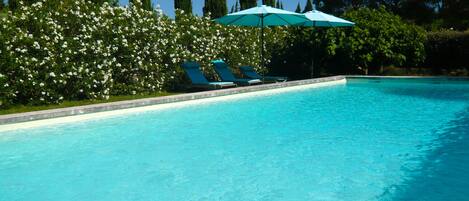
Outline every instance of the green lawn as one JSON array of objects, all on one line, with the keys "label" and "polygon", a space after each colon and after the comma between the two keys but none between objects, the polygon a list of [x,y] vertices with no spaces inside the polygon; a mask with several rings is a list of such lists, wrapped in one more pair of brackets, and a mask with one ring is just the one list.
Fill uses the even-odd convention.
[{"label": "green lawn", "polygon": [[159,92],[161,93],[156,93],[145,95],[137,95],[117,96],[113,96],[108,100],[91,100],[69,101],[64,101],[63,103],[54,105],[34,106],[20,105],[16,105],[11,107],[7,109],[1,109],[0,111],[0,115],[28,112],[35,111],[53,109],[69,107],[78,106],[88,105],[93,104],[113,102],[120,101],[147,98],[174,95],[178,93],[163,92]]}]

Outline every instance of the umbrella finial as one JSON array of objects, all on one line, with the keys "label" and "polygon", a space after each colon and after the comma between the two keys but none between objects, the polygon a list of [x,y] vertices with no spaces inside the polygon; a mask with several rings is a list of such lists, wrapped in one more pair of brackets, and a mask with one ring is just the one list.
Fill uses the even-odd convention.
[{"label": "umbrella finial", "polygon": [[316,3],[313,3],[312,6],[312,10],[315,11],[316,11]]}]

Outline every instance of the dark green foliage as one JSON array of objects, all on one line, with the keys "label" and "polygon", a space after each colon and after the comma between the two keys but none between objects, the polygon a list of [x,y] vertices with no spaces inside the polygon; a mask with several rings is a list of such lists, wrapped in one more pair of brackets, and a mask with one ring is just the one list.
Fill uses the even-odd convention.
[{"label": "dark green foliage", "polygon": [[277,6],[276,5],[276,1],[274,0],[262,0],[262,4],[265,5],[273,7]]},{"label": "dark green foliage", "polygon": [[3,1],[4,0],[0,0],[0,11],[4,9],[3,8],[5,7],[5,5]]},{"label": "dark green foliage", "polygon": [[175,8],[175,9],[179,9],[184,11],[184,12],[192,14],[192,1],[190,0],[175,0],[174,4]]},{"label": "dark green foliage", "polygon": [[314,75],[325,74],[380,74],[383,66],[396,66],[411,67],[420,65],[423,61],[425,57],[425,50],[424,46],[426,38],[425,31],[419,27],[405,22],[400,17],[389,12],[382,8],[378,9],[361,8],[350,10],[341,17],[355,22],[356,26],[352,28],[293,28],[286,43],[291,45],[275,54],[272,58],[277,59],[272,61],[273,74],[280,74],[295,78],[308,78],[311,74],[311,64],[314,59]]},{"label": "dark green foliage", "polygon": [[330,55],[335,55],[336,52],[342,52],[345,60],[348,60],[353,67],[366,73],[370,72],[374,74],[381,72],[383,66],[403,66],[410,67],[419,65],[425,57],[424,45],[426,38],[424,30],[417,26],[404,22],[399,16],[395,15],[381,7],[380,9],[376,9],[362,8],[349,11],[343,17],[351,20],[356,23],[356,26],[350,29],[332,29],[332,34],[336,37],[330,47]]},{"label": "dark green foliage", "polygon": [[311,0],[307,0],[306,5],[303,11],[303,13],[305,13],[309,11],[312,11],[313,9],[313,5]]},{"label": "dark green foliage", "polygon": [[[205,16],[206,16],[210,13],[211,14],[211,18],[218,18],[223,16],[227,14],[227,5],[226,0],[205,0],[205,2],[203,10]],[[231,9],[234,10],[234,7]]]},{"label": "dark green foliage", "polygon": [[254,7],[258,6],[257,5],[257,1],[255,0],[240,0],[240,9],[242,10]]},{"label": "dark green foliage", "polygon": [[444,71],[450,71],[463,68],[469,70],[469,31],[464,32],[452,31],[441,31],[439,32],[433,32],[428,34],[428,40],[426,44],[426,51],[427,55],[425,63],[425,67],[431,67],[434,74],[440,74]]},{"label": "dark green foliage", "polygon": [[297,5],[297,7],[295,11],[297,13],[301,13],[301,6],[299,2]]}]

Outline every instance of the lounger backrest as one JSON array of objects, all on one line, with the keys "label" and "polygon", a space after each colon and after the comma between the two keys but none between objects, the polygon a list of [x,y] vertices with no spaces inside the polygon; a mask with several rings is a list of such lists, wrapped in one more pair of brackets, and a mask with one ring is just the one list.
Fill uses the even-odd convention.
[{"label": "lounger backrest", "polygon": [[200,65],[196,62],[186,62],[181,65],[182,67],[185,71],[187,75],[191,80],[193,84],[206,84],[210,83],[208,81],[200,70]]},{"label": "lounger backrest", "polygon": [[257,73],[253,68],[254,67],[248,66],[241,66],[240,69],[243,74],[250,78],[257,79],[263,79],[261,78],[263,77],[258,74]]},{"label": "lounger backrest", "polygon": [[215,67],[215,70],[218,74],[222,80],[223,81],[235,81],[236,79],[235,77],[228,67],[228,65],[222,60],[213,60],[212,63]]}]

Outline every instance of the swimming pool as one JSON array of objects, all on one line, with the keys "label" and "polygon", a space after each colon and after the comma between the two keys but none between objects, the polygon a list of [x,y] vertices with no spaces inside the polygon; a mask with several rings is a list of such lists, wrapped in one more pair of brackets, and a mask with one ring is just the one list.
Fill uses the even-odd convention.
[{"label": "swimming pool", "polygon": [[448,81],[437,79],[355,79],[349,78],[346,84],[253,96],[136,113],[64,124],[53,124],[42,127],[0,132],[0,201],[23,200],[195,200],[290,200],[463,200],[469,197],[469,83],[462,81]]}]

